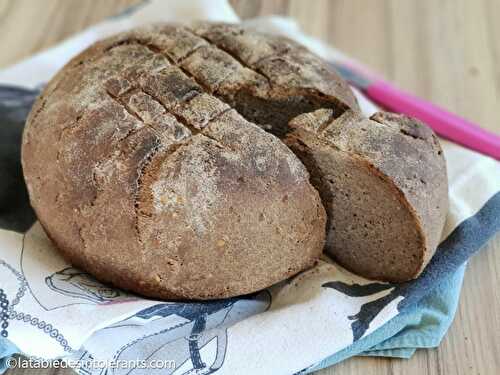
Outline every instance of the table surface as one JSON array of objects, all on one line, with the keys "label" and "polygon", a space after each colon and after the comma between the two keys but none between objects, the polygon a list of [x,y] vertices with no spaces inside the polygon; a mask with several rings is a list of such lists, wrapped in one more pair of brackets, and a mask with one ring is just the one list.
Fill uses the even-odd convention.
[{"label": "table surface", "polygon": [[[500,10],[500,0],[405,0],[323,0],[308,1],[302,0],[230,0],[242,18],[271,14],[282,14],[294,17],[305,31],[330,43],[370,66],[401,87],[476,122],[493,131],[500,133],[500,42],[495,36],[500,35],[500,23],[496,21]],[[401,374],[409,375],[436,374],[471,374],[492,375],[500,373],[500,288],[500,236],[497,235],[482,252],[471,260],[467,270],[457,315],[446,337],[437,349],[419,350],[411,360],[373,358],[354,358],[319,372],[319,375],[337,374]],[[123,9],[138,0],[52,0],[40,1],[0,0],[0,68],[16,62],[35,52],[53,45],[62,39]],[[69,370],[10,370],[7,375],[21,375],[46,374],[69,375]]]}]

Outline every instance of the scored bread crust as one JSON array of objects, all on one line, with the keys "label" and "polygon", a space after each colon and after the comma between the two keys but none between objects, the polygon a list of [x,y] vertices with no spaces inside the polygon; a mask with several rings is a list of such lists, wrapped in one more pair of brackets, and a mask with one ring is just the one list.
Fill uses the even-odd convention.
[{"label": "scored bread crust", "polygon": [[[23,137],[22,163],[31,202],[44,229],[61,251],[73,264],[86,270],[101,280],[151,297],[208,299],[234,296],[259,290],[312,266],[322,251],[325,233],[325,213],[318,194],[309,183],[309,174],[297,157],[280,141],[247,120],[255,121],[266,128],[263,114],[243,118],[234,108],[248,115],[250,108],[243,108],[242,98],[258,101],[266,100],[281,108],[282,102],[291,103],[280,114],[280,124],[283,128],[297,112],[327,107],[336,113],[357,105],[347,85],[318,58],[287,39],[242,31],[236,26],[203,24],[193,28],[171,25],[157,25],[133,30],[98,42],[71,60],[49,83],[33,107]],[[224,42],[211,41],[210,31],[233,34],[242,44],[259,42],[261,47],[253,57],[233,52]]]},{"label": "scored bread crust", "polygon": [[[287,38],[246,30],[237,25],[202,23],[189,27],[167,24],[142,27],[98,42],[71,60],[48,84],[30,113],[23,138],[22,165],[31,201],[43,228],[73,265],[86,269],[100,280],[152,297],[206,299],[229,297],[259,290],[314,265],[324,247],[326,214],[317,192],[309,183],[309,173],[295,155],[271,133],[285,140],[311,172],[311,181],[318,190],[328,214],[327,250],[342,264],[363,276],[401,282],[419,274],[432,255],[441,231],[447,199],[444,192],[445,167],[436,138],[412,120],[387,114],[368,120],[360,118],[359,107],[348,85],[321,59]],[[353,215],[352,199],[332,200],[332,189],[324,184],[323,175],[336,174],[340,166],[353,168],[359,178],[376,184],[379,194],[404,214],[403,238],[414,243],[412,250],[370,253],[370,246],[350,240],[348,226],[333,228],[335,211]],[[403,186],[407,170],[425,178],[427,186]],[[421,194],[429,194],[429,204],[436,204],[440,209],[426,211]],[[314,158],[320,153],[326,157],[327,172]],[[378,239],[387,244],[393,237],[381,230]],[[338,124],[338,134],[325,137],[324,129],[333,128]],[[411,140],[408,131],[425,132]],[[362,257],[369,265],[355,263]],[[359,124],[370,125],[361,131]],[[311,123],[322,131],[310,129]]]},{"label": "scored bread crust", "polygon": [[380,111],[368,119],[353,111],[347,111],[339,117],[334,117],[331,110],[319,110],[296,117],[290,124],[293,131],[289,133],[286,142],[310,170],[313,183],[320,192],[328,216],[326,250],[341,264],[354,272],[369,278],[395,282],[407,281],[418,276],[432,257],[439,242],[448,207],[448,191],[445,160],[437,138],[429,128],[417,120],[404,116]]}]

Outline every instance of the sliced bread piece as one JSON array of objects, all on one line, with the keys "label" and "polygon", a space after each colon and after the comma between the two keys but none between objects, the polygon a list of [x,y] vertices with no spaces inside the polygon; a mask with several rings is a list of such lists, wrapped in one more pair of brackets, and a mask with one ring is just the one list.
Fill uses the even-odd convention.
[{"label": "sliced bread piece", "polygon": [[448,206],[447,183],[445,160],[438,141],[431,129],[416,120],[404,116],[388,113],[378,113],[368,119],[353,111],[347,111],[341,116],[336,118],[331,110],[321,109],[314,112],[298,116],[289,123],[292,129],[285,141],[299,157],[311,173],[313,184],[319,191],[328,216],[326,251],[342,265],[356,273],[369,278],[393,282],[403,282],[417,277],[432,257],[439,242]]}]

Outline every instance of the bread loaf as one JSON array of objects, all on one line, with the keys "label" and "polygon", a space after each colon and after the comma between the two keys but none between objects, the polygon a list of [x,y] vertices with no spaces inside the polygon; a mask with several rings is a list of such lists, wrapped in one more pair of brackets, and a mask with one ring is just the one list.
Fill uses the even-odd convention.
[{"label": "bread loaf", "polygon": [[310,184],[308,172],[299,160],[281,141],[246,120],[233,109],[233,103],[223,101],[226,94],[244,84],[255,90],[270,85],[268,81],[227,53],[183,27],[161,25],[132,31],[97,43],[70,61],[47,86],[31,111],[24,134],[22,156],[24,174],[32,204],[43,227],[60,250],[73,264],[86,270],[101,280],[150,297],[210,299],[246,294],[269,286],[313,265],[322,252],[325,235],[325,213],[318,194]]},{"label": "bread loaf", "polygon": [[207,299],[229,297],[259,290],[314,265],[323,248],[328,213],[327,251],[348,268],[364,276],[399,282],[416,276],[429,259],[437,243],[446,207],[444,162],[435,136],[423,125],[392,115],[379,115],[371,120],[361,118],[357,102],[347,84],[319,58],[289,39],[242,29],[237,25],[203,23],[190,27],[162,24],[132,30],[98,42],[71,60],[49,83],[33,107],[24,132],[22,154],[23,169],[32,204],[43,227],[62,253],[72,262],[103,281],[154,298]]}]

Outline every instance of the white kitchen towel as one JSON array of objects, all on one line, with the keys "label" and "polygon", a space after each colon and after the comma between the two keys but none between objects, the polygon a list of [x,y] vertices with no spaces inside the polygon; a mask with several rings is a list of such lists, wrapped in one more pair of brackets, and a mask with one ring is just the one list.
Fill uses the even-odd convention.
[{"label": "white kitchen towel", "polygon": [[[0,251],[0,333],[23,354],[44,358],[89,359],[104,360],[161,359],[175,361],[176,369],[161,369],[159,373],[290,374],[310,369],[324,359],[349,348],[392,322],[426,297],[434,286],[453,276],[473,253],[500,228],[500,163],[443,140],[449,175],[450,208],[441,246],[429,266],[418,280],[398,285],[371,282],[346,271],[326,257],[314,268],[261,292],[248,296],[204,303],[178,303],[147,300],[101,284],[85,273],[72,267],[60,257],[38,223],[33,223],[34,217],[24,194],[17,194],[15,182],[23,182],[18,172],[7,173],[5,181],[12,181],[0,199],[10,200],[9,209],[0,214]],[[0,119],[8,124],[20,126],[39,88],[74,55],[96,40],[122,30],[152,22],[163,21],[187,22],[198,19],[238,22],[238,18],[226,1],[171,0],[145,2],[121,15],[105,21],[47,51],[41,53],[0,73]],[[245,25],[264,31],[283,34],[298,41],[331,62],[341,56],[339,52],[302,33],[294,22],[284,18],[272,17],[247,21]],[[363,111],[368,115],[377,109],[374,105],[357,93]],[[82,374],[101,374],[104,369],[89,364],[79,369]],[[129,373],[131,369],[111,369],[108,373]],[[6,169],[20,162],[6,158]],[[13,156],[20,144],[13,142]],[[150,367],[145,373],[156,372]]]}]

